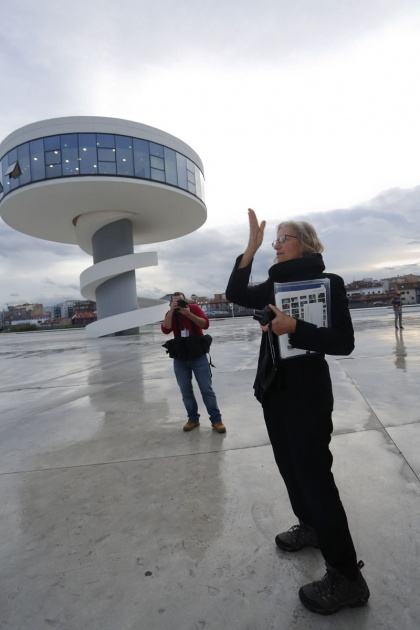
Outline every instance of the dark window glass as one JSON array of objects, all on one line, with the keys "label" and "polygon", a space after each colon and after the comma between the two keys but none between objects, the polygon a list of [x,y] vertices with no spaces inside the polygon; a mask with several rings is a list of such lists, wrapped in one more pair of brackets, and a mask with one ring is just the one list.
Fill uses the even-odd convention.
[{"label": "dark window glass", "polygon": [[78,134],[79,146],[79,153],[80,173],[81,175],[90,174],[97,174],[97,163],[96,140],[96,134]]},{"label": "dark window glass", "polygon": [[157,157],[151,156],[150,159],[150,163],[152,168],[162,170],[164,170],[165,166],[164,159]]},{"label": "dark window glass", "polygon": [[[21,170],[18,161],[15,161],[7,166],[6,175],[8,179],[8,192],[15,189],[19,186],[19,175],[21,174]],[[13,152],[16,156],[17,152],[18,151],[14,150]]]},{"label": "dark window glass", "polygon": [[116,156],[116,152],[115,148],[98,148],[98,160],[101,161],[115,162]]},{"label": "dark window glass", "polygon": [[7,166],[8,166],[7,160],[7,156],[4,156],[2,160],[1,161],[0,171],[1,175],[1,181],[3,188],[4,194],[7,194],[8,190],[8,179],[6,175]]},{"label": "dark window glass", "polygon": [[148,141],[136,139],[133,139],[134,159],[134,175],[138,177],[150,179],[150,166],[149,145]]},{"label": "dark window glass", "polygon": [[18,161],[22,172],[18,182],[22,185],[31,182],[30,169],[29,146],[28,142],[18,147]]},{"label": "dark window glass", "polygon": [[3,161],[0,160],[0,199],[1,199],[3,195],[2,194],[4,189],[3,180]]},{"label": "dark window glass", "polygon": [[34,181],[45,179],[45,169],[43,144],[43,140],[39,139],[30,142],[30,153],[31,175],[31,180]]},{"label": "dark window glass", "polygon": [[64,176],[85,175],[116,175],[149,179],[181,187],[204,200],[204,178],[199,168],[188,158],[162,145],[135,138],[110,134],[65,134],[28,142],[12,150],[2,159],[0,173],[0,183],[4,189],[0,193],[3,196],[20,185],[36,181]]},{"label": "dark window glass", "polygon": [[49,165],[46,165],[46,178],[60,177],[61,175],[61,164],[53,164]]},{"label": "dark window glass", "polygon": [[112,134],[96,134],[97,136],[97,146],[103,148],[115,148],[115,136]]},{"label": "dark window glass", "polygon": [[8,162],[8,166],[9,166],[17,162],[18,157],[17,152],[17,148],[14,149],[13,149],[7,154]]},{"label": "dark window glass", "polygon": [[164,158],[164,148],[162,145],[151,142],[150,143],[150,153],[151,157],[152,155],[157,157]]},{"label": "dark window glass", "polygon": [[60,149],[60,136],[52,136],[50,137],[44,138],[44,145],[45,151],[50,151]]},{"label": "dark window glass", "polygon": [[16,161],[10,165],[7,169],[6,173],[9,177],[10,178],[17,179],[22,173],[19,162],[17,161]]},{"label": "dark window glass", "polygon": [[199,168],[195,165],[195,179],[196,191],[196,195],[200,198],[202,198],[201,186],[202,182],[201,177],[201,172]]},{"label": "dark window glass", "polygon": [[186,157],[178,153],[176,155],[177,164],[178,182],[178,186],[185,189],[188,189],[187,174]]},{"label": "dark window glass", "polygon": [[196,195],[199,197],[201,197],[201,189],[200,187],[201,183],[200,176],[200,172],[199,168],[195,165],[195,177]]},{"label": "dark window glass", "polygon": [[99,174],[106,175],[116,175],[117,173],[117,166],[115,162],[98,162],[98,170]]},{"label": "dark window glass", "polygon": [[79,174],[78,146],[77,143],[77,134],[66,134],[61,136],[61,145],[62,167],[62,172],[63,176],[73,176]]},{"label": "dark window glass", "polygon": [[166,182],[173,185],[178,185],[177,171],[176,160],[176,152],[172,150],[165,147],[164,149],[165,161],[165,168]]},{"label": "dark window glass", "polygon": [[165,182],[165,176],[164,171],[152,168],[151,169],[151,179],[158,181]]},{"label": "dark window glass", "polygon": [[45,162],[47,166],[53,164],[60,164],[61,162],[61,151],[59,150],[56,150],[52,151],[46,151],[45,154]]},{"label": "dark window glass", "polygon": [[125,176],[134,176],[133,149],[133,140],[131,137],[121,136],[116,136],[117,167],[117,174]]},{"label": "dark window glass", "polygon": [[198,168],[198,176],[196,177],[197,193],[197,194],[203,202],[205,201],[205,197],[204,178],[203,174]]}]

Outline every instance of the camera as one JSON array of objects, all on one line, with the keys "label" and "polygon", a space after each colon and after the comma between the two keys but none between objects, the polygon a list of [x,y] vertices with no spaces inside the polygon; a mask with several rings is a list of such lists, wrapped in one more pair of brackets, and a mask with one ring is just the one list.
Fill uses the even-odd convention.
[{"label": "camera", "polygon": [[181,299],[177,301],[178,307],[183,308],[184,308],[188,307],[188,303],[185,300]]},{"label": "camera", "polygon": [[268,305],[261,310],[255,310],[254,312],[253,319],[254,319],[259,322],[261,326],[265,326],[269,324],[275,317],[276,315],[271,309]]}]

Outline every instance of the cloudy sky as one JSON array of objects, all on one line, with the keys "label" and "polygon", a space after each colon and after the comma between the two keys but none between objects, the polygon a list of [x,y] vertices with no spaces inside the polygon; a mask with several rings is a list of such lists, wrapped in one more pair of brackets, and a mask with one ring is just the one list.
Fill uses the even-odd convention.
[{"label": "cloudy sky", "polygon": [[[268,220],[266,241],[254,261],[253,280],[263,280],[274,256],[269,244],[275,237],[275,224],[286,218],[303,218],[314,223],[324,243],[327,269],[341,274],[347,280],[420,272],[420,3],[416,0],[232,0],[120,0],[75,0],[71,3],[19,0],[4,11],[0,47],[2,94],[0,113],[0,141],[19,127],[48,118],[79,115],[112,116],[155,126],[186,141],[202,158],[205,170],[208,220],[199,231],[177,240],[144,247],[136,251],[159,251],[159,266],[137,271],[139,295],[158,297],[175,289],[207,296],[224,290],[234,260],[247,241],[247,207],[254,207],[259,218]],[[0,305],[39,301],[47,305],[71,298],[80,299],[79,275],[93,261],[77,247],[44,241],[20,234],[0,221]]]}]

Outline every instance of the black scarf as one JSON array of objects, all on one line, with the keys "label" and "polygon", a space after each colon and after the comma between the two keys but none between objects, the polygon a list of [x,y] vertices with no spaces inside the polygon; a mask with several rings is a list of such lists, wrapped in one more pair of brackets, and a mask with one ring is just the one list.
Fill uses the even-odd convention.
[{"label": "black scarf", "polygon": [[275,263],[269,270],[268,274],[271,281],[278,283],[314,279],[320,276],[325,269],[323,259],[321,254],[313,254],[311,255],[302,257],[283,262]]}]

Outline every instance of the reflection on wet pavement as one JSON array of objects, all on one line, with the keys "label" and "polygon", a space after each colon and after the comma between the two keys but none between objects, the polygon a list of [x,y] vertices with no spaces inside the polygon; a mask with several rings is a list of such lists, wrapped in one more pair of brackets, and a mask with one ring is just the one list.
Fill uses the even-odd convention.
[{"label": "reflection on wet pavement", "polygon": [[420,416],[417,393],[420,376],[420,311],[404,311],[404,331],[395,331],[392,313],[386,308],[352,312],[357,346],[351,357],[328,357],[335,395],[333,452],[336,463],[334,472],[350,521],[357,548],[366,565],[364,571],[372,593],[372,605],[342,612],[333,620],[316,617],[302,608],[296,595],[301,584],[323,575],[322,557],[313,549],[285,556],[275,550],[274,536],[295,521],[274,461],[259,406],[252,391],[260,339],[259,323],[245,317],[211,322],[214,386],[228,432],[224,437],[213,432],[202,408],[201,426],[191,434],[183,433],[184,413],[171,362],[161,345],[165,340],[157,325],[149,334],[86,341],[83,331],[0,335],[1,388],[0,441],[0,496],[2,505],[0,549],[0,627],[15,630],[53,628],[99,630],[228,628],[232,630],[358,628],[415,628],[420,614],[419,599],[408,595],[419,581],[420,529]]}]

